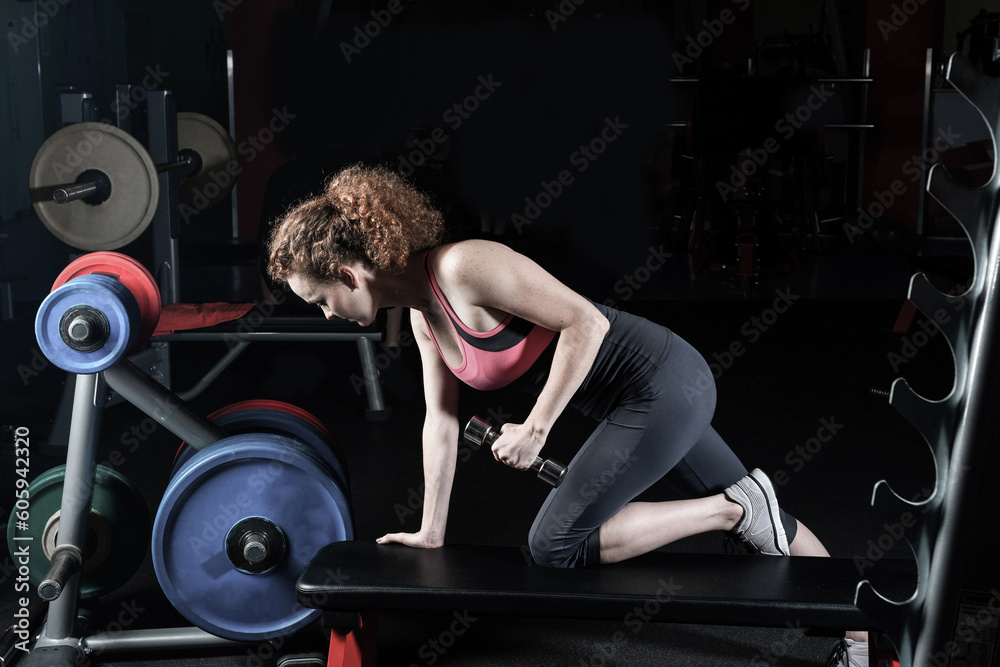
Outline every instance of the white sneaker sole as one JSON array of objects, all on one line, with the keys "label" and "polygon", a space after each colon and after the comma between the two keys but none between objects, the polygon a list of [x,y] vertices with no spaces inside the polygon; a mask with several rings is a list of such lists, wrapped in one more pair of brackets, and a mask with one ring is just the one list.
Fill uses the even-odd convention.
[{"label": "white sneaker sole", "polygon": [[755,468],[749,475],[750,479],[757,485],[766,498],[770,521],[774,531],[774,546],[782,555],[789,556],[790,552],[784,527],[781,521],[778,504],[773,486],[767,476],[759,469]]}]

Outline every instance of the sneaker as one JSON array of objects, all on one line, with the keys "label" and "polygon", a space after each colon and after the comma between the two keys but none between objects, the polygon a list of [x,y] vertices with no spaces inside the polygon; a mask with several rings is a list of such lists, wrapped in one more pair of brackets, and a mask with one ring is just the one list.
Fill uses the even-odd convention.
[{"label": "sneaker", "polygon": [[759,469],[755,469],[746,476],[725,490],[724,494],[728,499],[737,503],[743,508],[744,514],[740,522],[732,532],[752,553],[772,555],[790,555],[788,544],[784,528],[781,522],[775,492],[767,476]]},{"label": "sneaker", "polygon": [[827,663],[828,667],[869,667],[869,644],[855,641],[848,639],[843,639],[832,649]]}]

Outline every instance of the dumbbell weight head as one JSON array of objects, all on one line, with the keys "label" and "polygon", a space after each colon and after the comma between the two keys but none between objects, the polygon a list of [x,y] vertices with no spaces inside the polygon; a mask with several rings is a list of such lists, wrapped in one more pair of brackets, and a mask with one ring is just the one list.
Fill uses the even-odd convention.
[{"label": "dumbbell weight head", "polygon": [[[484,445],[491,447],[501,433],[490,424],[477,416],[473,416],[467,424],[463,432],[464,438],[475,451]],[[530,468],[537,473],[539,479],[554,487],[558,487],[564,477],[566,470],[565,466],[555,461],[536,457]]]},{"label": "dumbbell weight head", "polygon": [[471,447],[477,450],[484,445],[491,447],[493,443],[500,434],[493,429],[492,425],[477,416],[473,416],[467,424],[464,430],[464,437]]},{"label": "dumbbell weight head", "polygon": [[566,467],[559,463],[549,459],[544,459],[537,457],[531,467],[537,474],[537,477],[546,483],[554,487],[559,487],[566,472]]}]

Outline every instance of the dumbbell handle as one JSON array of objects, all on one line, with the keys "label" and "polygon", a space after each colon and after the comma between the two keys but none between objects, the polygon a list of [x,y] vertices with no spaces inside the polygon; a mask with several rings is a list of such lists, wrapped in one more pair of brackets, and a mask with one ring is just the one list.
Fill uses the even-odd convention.
[{"label": "dumbbell handle", "polygon": [[[464,438],[475,450],[484,445],[491,447],[500,434],[499,430],[493,428],[490,423],[474,415],[464,429]],[[536,457],[530,468],[537,473],[538,478],[554,487],[558,487],[564,477],[566,470],[565,466],[553,460]]]}]

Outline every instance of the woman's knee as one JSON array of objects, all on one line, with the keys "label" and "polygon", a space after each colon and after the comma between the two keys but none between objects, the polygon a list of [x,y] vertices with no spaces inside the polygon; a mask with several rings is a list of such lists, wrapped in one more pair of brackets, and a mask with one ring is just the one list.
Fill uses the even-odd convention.
[{"label": "woman's knee", "polygon": [[599,543],[596,532],[591,535],[574,539],[565,534],[548,534],[540,530],[532,530],[529,535],[529,548],[533,561],[538,565],[544,567],[567,569],[587,566],[590,561],[599,562]]},{"label": "woman's knee", "polygon": [[574,566],[575,557],[562,546],[564,539],[559,539],[555,536],[546,535],[544,531],[534,529],[529,535],[529,549],[533,560],[538,566],[556,568],[569,568]]}]

